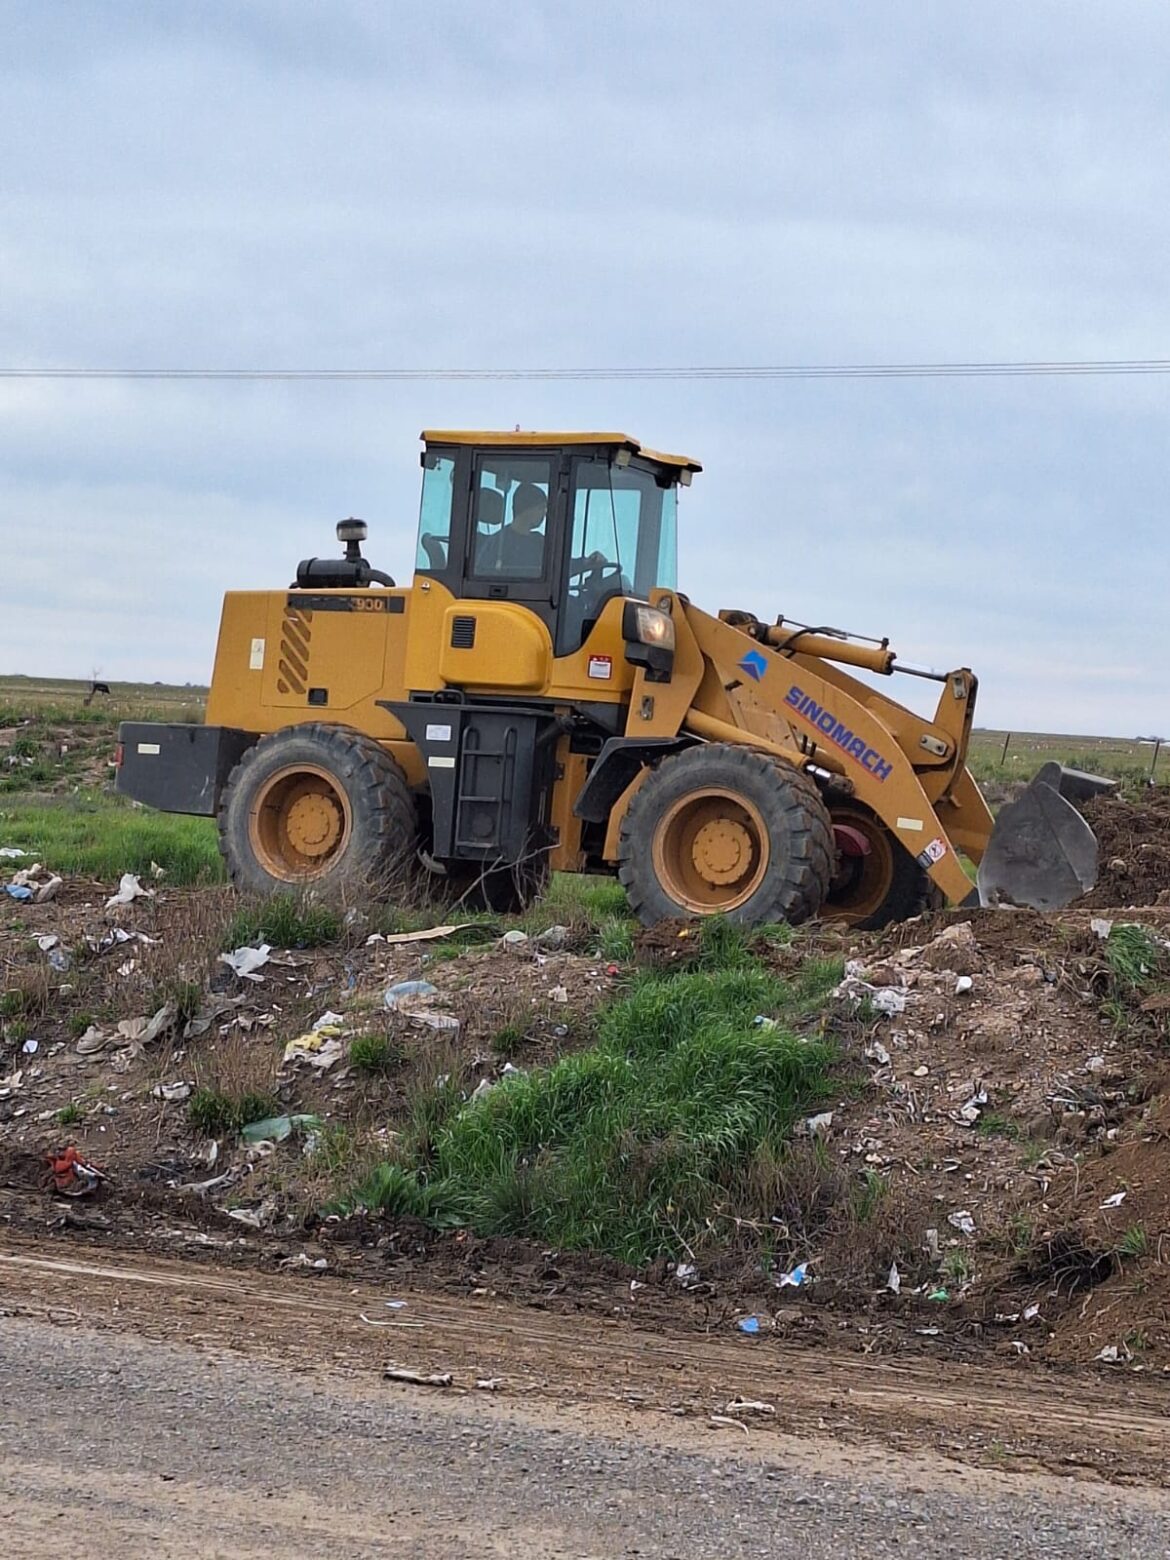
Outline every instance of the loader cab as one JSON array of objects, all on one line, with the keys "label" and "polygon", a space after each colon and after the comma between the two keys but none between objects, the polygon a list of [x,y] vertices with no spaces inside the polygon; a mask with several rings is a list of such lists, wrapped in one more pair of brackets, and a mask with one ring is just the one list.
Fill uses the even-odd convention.
[{"label": "loader cab", "polygon": [[623,433],[542,434],[425,431],[416,574],[440,581],[456,599],[509,601],[527,607],[547,625],[558,657],[580,650],[606,602],[615,595],[645,597],[656,586],[675,589],[677,564],[677,489],[701,469],[697,461],[647,450]]}]

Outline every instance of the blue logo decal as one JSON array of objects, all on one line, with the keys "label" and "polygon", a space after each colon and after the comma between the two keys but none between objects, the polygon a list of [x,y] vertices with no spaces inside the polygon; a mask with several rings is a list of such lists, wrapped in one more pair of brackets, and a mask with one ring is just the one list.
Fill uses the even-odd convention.
[{"label": "blue logo decal", "polygon": [[757,682],[761,681],[767,671],[768,665],[767,660],[762,653],[756,650],[752,650],[747,653],[737,665],[748,677]]}]

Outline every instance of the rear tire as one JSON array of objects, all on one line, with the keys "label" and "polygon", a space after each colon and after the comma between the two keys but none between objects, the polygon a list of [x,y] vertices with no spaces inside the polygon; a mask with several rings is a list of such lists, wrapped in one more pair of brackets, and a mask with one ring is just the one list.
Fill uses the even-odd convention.
[{"label": "rear tire", "polygon": [[693,747],[660,762],[634,795],[620,829],[619,875],[636,915],[648,926],[665,919],[723,914],[740,925],[782,921],[795,925],[816,916],[828,890],[833,861],[829,817],[814,782],[792,766],[745,746],[716,743]]},{"label": "rear tire", "polygon": [[838,855],[837,866],[822,913],[826,919],[843,921],[859,930],[877,930],[891,923],[910,919],[945,902],[933,881],[904,847],[869,809],[856,802],[845,802],[831,806],[831,820],[861,834],[870,845],[868,856]]},{"label": "rear tire", "polygon": [[220,846],[231,883],[242,891],[263,895],[310,890],[319,897],[351,902],[359,894],[385,894],[405,886],[413,868],[417,833],[417,807],[399,765],[375,741],[346,727],[307,722],[261,738],[233,769],[218,809]]}]

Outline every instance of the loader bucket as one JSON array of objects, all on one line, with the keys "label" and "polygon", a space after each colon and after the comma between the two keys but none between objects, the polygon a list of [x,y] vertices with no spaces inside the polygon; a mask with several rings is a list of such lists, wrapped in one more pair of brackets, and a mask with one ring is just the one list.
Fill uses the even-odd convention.
[{"label": "loader bucket", "polygon": [[1069,798],[1083,799],[1115,788],[1115,783],[1052,763],[1045,765],[1019,799],[1002,807],[978,871],[977,884],[981,905],[1008,904],[1046,910],[1061,909],[1096,886],[1098,848],[1095,834]]}]

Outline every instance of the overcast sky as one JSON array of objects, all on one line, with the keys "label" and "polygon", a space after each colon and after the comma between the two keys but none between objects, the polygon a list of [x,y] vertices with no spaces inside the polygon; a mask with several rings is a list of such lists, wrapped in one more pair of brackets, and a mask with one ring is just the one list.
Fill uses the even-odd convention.
[{"label": "overcast sky", "polygon": [[[1170,358],[1169,8],[1149,3],[769,0],[755,4],[635,0],[0,0],[0,367],[475,368]],[[681,585],[698,601],[888,635],[904,659],[977,669],[981,725],[1118,734],[1167,728],[1166,411],[1170,378],[1092,378],[885,382],[100,383],[0,381],[0,672],[206,681],[224,590],[285,586],[299,557],[333,551],[336,519],[358,513],[371,524],[370,558],[402,579],[413,559],[419,429],[428,426],[616,427],[705,464],[681,506]]]}]

